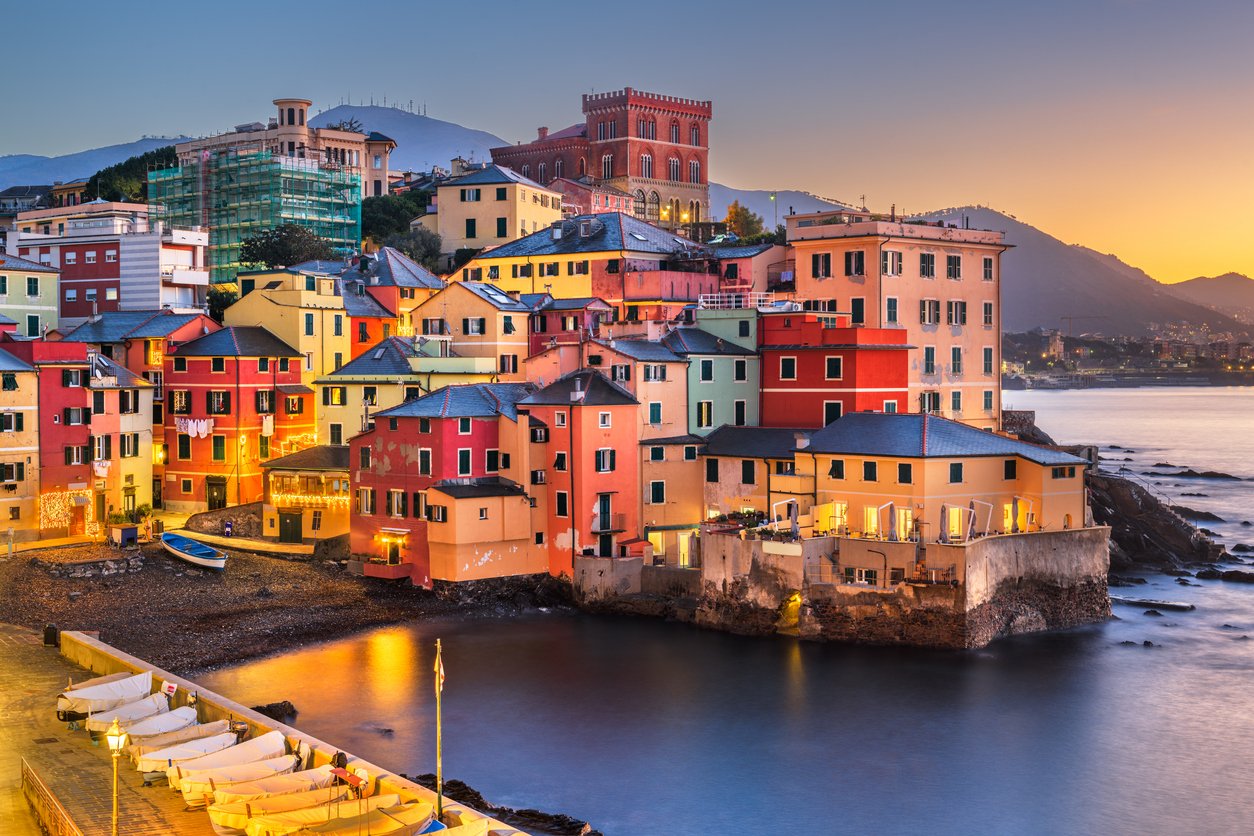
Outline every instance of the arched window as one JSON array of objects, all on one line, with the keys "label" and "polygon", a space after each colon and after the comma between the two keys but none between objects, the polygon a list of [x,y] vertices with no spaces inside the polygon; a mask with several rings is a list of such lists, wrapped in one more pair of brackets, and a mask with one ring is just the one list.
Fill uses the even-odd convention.
[{"label": "arched window", "polygon": [[648,196],[646,210],[646,219],[651,222],[655,222],[659,219],[660,209],[660,199],[659,195],[656,191],[652,191]]},{"label": "arched window", "polygon": [[538,176],[537,181],[542,184],[544,184],[546,179],[547,165],[543,162],[538,164],[537,170]]},{"label": "arched window", "polygon": [[529,164],[523,164],[521,169],[521,173],[523,177],[530,177],[530,168]]},{"label": "arched window", "polygon": [[699,160],[691,160],[689,163],[689,183],[701,183],[701,165]]},{"label": "arched window", "polygon": [[634,198],[634,213],[636,217],[644,218],[646,212],[646,198],[643,190],[636,190]]},{"label": "arched window", "polygon": [[602,156],[602,179],[609,179],[613,177],[613,154],[607,154]]},{"label": "arched window", "polygon": [[287,120],[286,124],[290,126],[291,125],[295,124],[295,109],[290,107],[287,109],[286,120]]},{"label": "arched window", "polygon": [[559,178],[563,177],[564,171],[564,161],[560,158],[554,161],[554,177]]},{"label": "arched window", "polygon": [[674,144],[680,143],[680,126],[678,121],[672,121],[670,128],[670,142]]},{"label": "arched window", "polygon": [[586,163],[585,158],[579,158],[577,166],[578,176],[582,177],[586,175]]},{"label": "arched window", "polygon": [[689,144],[695,146],[701,145],[700,138],[701,138],[699,125],[695,124],[690,126],[690,139]]},{"label": "arched window", "polygon": [[680,182],[680,162],[678,158],[671,157],[668,161],[668,176],[670,181],[675,182]]},{"label": "arched window", "polygon": [[302,107],[299,112],[299,124],[304,127],[305,121],[305,111]]},{"label": "arched window", "polygon": [[641,154],[640,163],[640,176],[647,179],[653,179],[653,161],[652,154]]}]

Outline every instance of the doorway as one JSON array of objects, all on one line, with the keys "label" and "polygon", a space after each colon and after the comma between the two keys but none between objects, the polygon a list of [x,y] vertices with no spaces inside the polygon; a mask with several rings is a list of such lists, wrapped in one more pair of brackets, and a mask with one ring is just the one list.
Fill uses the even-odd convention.
[{"label": "doorway", "polygon": [[208,510],[217,510],[225,508],[227,504],[226,497],[226,481],[224,477],[209,477],[206,481],[206,497]]},{"label": "doorway", "polygon": [[302,517],[301,512],[287,512],[279,511],[279,542],[286,543],[299,544],[303,542]]}]

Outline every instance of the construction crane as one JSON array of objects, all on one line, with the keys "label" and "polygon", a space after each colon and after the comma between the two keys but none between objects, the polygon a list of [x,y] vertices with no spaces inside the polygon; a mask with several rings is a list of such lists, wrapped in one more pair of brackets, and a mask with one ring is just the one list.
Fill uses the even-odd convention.
[{"label": "construction crane", "polygon": [[1098,315],[1088,315],[1084,316],[1063,316],[1059,319],[1067,323],[1067,337],[1073,336],[1073,322],[1077,320],[1103,320],[1110,317]]}]

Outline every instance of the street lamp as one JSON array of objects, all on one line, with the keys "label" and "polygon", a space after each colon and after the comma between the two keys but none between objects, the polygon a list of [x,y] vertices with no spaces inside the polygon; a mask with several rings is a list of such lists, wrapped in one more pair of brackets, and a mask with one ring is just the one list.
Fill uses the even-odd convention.
[{"label": "street lamp", "polygon": [[113,761],[112,808],[112,836],[117,836],[118,832],[118,760],[127,742],[128,734],[121,730],[116,716],[106,733],[106,737]]}]

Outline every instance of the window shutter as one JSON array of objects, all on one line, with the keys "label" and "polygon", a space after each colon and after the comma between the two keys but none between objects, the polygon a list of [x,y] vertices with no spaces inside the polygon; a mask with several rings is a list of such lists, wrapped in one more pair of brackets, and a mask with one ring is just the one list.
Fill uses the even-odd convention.
[{"label": "window shutter", "polygon": [[322,390],[322,402],[324,406],[330,405],[331,399],[331,387],[325,385]]},{"label": "window shutter", "polygon": [[22,432],[24,427],[24,417],[23,413],[19,412],[14,415],[14,428],[16,432]]},{"label": "window shutter", "polygon": [[470,318],[463,318],[462,323],[462,331],[464,335],[470,333]]},{"label": "window shutter", "polygon": [[25,467],[24,463],[17,463],[15,471],[15,481],[25,481]]},{"label": "window shutter", "polygon": [[90,426],[92,422],[92,410],[85,407],[82,411],[83,423],[86,425]]},{"label": "window shutter", "polygon": [[388,491],[386,496],[385,505],[385,514],[389,516],[393,515],[393,498],[395,494],[391,491]]},{"label": "window shutter", "polygon": [[108,460],[112,459],[111,435],[104,435],[104,459]]},{"label": "window shutter", "polygon": [[920,324],[926,324],[927,320],[927,300],[920,300],[919,306],[920,314]]},{"label": "window shutter", "polygon": [[817,277],[820,275],[820,255],[816,253],[817,254],[812,254],[812,276]]},{"label": "window shutter", "polygon": [[480,317],[478,320],[478,325],[479,333],[483,334],[486,333],[486,318]]},{"label": "window shutter", "polygon": [[231,393],[228,391],[223,393],[223,414],[231,414]]},{"label": "window shutter", "polygon": [[213,409],[213,391],[206,391],[206,410],[207,414],[214,414]]},{"label": "window shutter", "polygon": [[263,413],[263,390],[257,390],[255,393],[255,410],[259,413]]},{"label": "window shutter", "polygon": [[399,506],[397,510],[397,514],[403,517],[408,516],[407,493],[402,492],[397,494],[397,498]]},{"label": "window shutter", "polygon": [[70,370],[62,369],[62,383],[63,387],[70,387],[71,383],[71,374]]},{"label": "window shutter", "polygon": [[67,466],[73,463],[73,447],[68,446],[64,448],[64,462]]},{"label": "window shutter", "polygon": [[88,455],[84,457],[85,460],[90,461],[94,459],[96,446],[95,447],[96,437],[93,435],[88,435],[88,442],[85,449],[88,451]]},{"label": "window shutter", "polygon": [[616,450],[611,449],[609,452],[609,470],[612,471],[616,470]]}]

